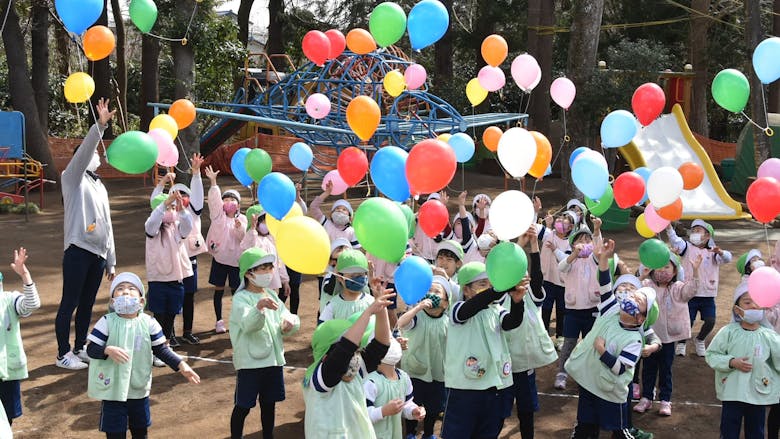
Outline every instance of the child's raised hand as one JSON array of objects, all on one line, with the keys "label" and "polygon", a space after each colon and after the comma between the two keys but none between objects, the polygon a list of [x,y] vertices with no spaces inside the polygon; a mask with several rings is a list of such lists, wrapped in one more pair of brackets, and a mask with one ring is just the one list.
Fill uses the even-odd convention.
[{"label": "child's raised hand", "polygon": [[184,204],[182,198],[182,196],[180,192],[176,191],[175,194],[175,199],[176,201],[175,208],[177,212],[181,212],[184,208]]},{"label": "child's raised hand", "polygon": [[168,181],[171,185],[174,184],[176,176],[176,174],[172,172],[167,172],[163,179],[163,181]]},{"label": "child's raised hand", "polygon": [[280,307],[278,305],[272,298],[268,297],[264,297],[260,299],[256,305],[256,310],[261,311],[267,308],[267,309],[276,310]]},{"label": "child's raised hand", "polygon": [[[376,277],[370,277],[369,287],[374,297],[380,296],[387,293],[387,291],[393,291],[386,289],[387,283],[382,276]],[[373,274],[373,270],[370,270],[370,274]]]},{"label": "child's raised hand", "polygon": [[538,214],[542,209],[542,204],[541,199],[537,196],[535,197],[534,198],[533,203],[534,211]]},{"label": "child's raised hand", "polygon": [[465,206],[467,195],[467,191],[464,191],[460,193],[458,197],[458,205],[461,206]]},{"label": "child's raised hand", "polygon": [[701,265],[703,261],[703,257],[702,254],[698,254],[697,257],[695,257],[691,263],[694,270],[698,270]]},{"label": "child's raised hand", "polygon": [[392,293],[393,289],[386,289],[385,294],[380,296],[376,297],[374,302],[369,306],[368,311],[372,314],[377,314],[381,312],[389,306],[393,301],[389,300],[397,294]]},{"label": "child's raised hand", "polygon": [[395,415],[401,412],[405,404],[403,400],[399,399],[392,399],[381,408],[382,416],[386,417]]},{"label": "child's raised hand", "polygon": [[116,363],[119,364],[123,364],[127,362],[130,358],[127,352],[123,348],[116,346],[105,346],[104,353]]},{"label": "child's raised hand", "polygon": [[253,214],[252,217],[252,228],[255,230],[258,224],[258,220],[260,216],[257,214]]},{"label": "child's raised hand", "polygon": [[203,164],[204,160],[201,154],[197,153],[194,153],[191,160],[191,171],[192,173],[196,173],[200,172],[200,168]]},{"label": "child's raised hand", "polygon": [[234,220],[234,224],[235,228],[240,229],[244,226],[243,225],[240,220],[238,216],[236,216]]},{"label": "child's raised hand", "polygon": [[752,371],[752,365],[749,361],[749,357],[744,357],[740,358],[732,358],[729,362],[729,367],[739,370],[746,373]]},{"label": "child's raised hand", "polygon": [[440,197],[440,201],[446,206],[449,200],[449,197],[446,191],[447,190],[443,190],[439,192]]},{"label": "child's raised hand", "polygon": [[577,244],[572,247],[572,254],[576,256],[583,250],[584,246],[584,245],[580,243],[581,244]]},{"label": "child's raised hand", "polygon": [[332,180],[329,180],[326,184],[325,188],[325,192],[324,192],[326,196],[330,196],[332,192],[333,188],[333,184]]},{"label": "child's raised hand", "polygon": [[417,408],[413,409],[412,414],[415,420],[419,421],[423,421],[426,415],[425,407],[419,406]]},{"label": "child's raised hand", "polygon": [[[14,250],[14,262],[11,263],[11,266],[14,272],[24,279],[30,276],[29,272],[26,266],[26,261],[28,257],[26,249],[24,247],[20,247],[18,250]],[[25,283],[30,283],[32,282],[27,282],[25,279]]]},{"label": "child's raised hand", "polygon": [[442,276],[443,277],[447,279],[449,279],[449,277],[444,269],[440,267],[434,266],[432,269],[434,275]]},{"label": "child's raised hand", "polygon": [[216,184],[216,180],[218,175],[219,175],[220,170],[214,171],[213,169],[210,165],[206,167],[205,172],[206,176],[210,180],[212,184]]},{"label": "child's raised hand", "polygon": [[544,218],[545,226],[548,228],[552,228],[554,225],[554,217],[550,214],[549,214]]},{"label": "child's raised hand", "polygon": [[515,286],[510,292],[510,294],[514,303],[520,303],[523,299],[529,288],[530,282],[530,278],[526,276],[522,279],[520,283]]},{"label": "child's raised hand", "polygon": [[610,239],[605,239],[600,249],[597,249],[600,258],[602,256],[608,259],[614,257],[615,248],[615,244],[614,240]]},{"label": "child's raised hand", "polygon": [[555,250],[555,246],[552,241],[546,241],[544,245],[547,248],[553,251]]},{"label": "child's raised hand", "polygon": [[600,230],[600,229],[602,225],[602,219],[598,217],[591,215],[590,218],[594,226],[594,230]]},{"label": "child's raised hand", "polygon": [[432,301],[429,299],[422,299],[416,306],[420,309],[432,309],[433,307]]},{"label": "child's raised hand", "polygon": [[182,361],[179,365],[179,370],[180,374],[186,378],[190,383],[195,384],[200,384],[200,377],[186,362]]}]

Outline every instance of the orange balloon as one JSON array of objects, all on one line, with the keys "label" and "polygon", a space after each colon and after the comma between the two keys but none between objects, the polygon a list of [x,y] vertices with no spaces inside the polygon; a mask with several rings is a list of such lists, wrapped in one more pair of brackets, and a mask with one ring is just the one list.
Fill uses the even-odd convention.
[{"label": "orange balloon", "polygon": [[682,201],[679,197],[676,201],[669,205],[665,206],[661,208],[656,208],[656,212],[660,217],[669,221],[674,221],[678,220],[682,217],[683,209],[683,205]]},{"label": "orange balloon", "polygon": [[483,59],[491,66],[496,67],[500,65],[506,58],[508,53],[508,46],[505,39],[499,35],[494,34],[485,38],[481,46],[481,51]]},{"label": "orange balloon", "polygon": [[171,106],[168,113],[176,122],[179,130],[183,129],[190,125],[195,120],[196,112],[194,104],[187,99],[178,99]]},{"label": "orange balloon", "polygon": [[83,48],[86,56],[89,60],[94,61],[102,60],[111,54],[114,49],[116,44],[115,37],[112,31],[107,26],[97,25],[99,26],[94,26],[87,30],[83,38]]},{"label": "orange balloon", "polygon": [[490,126],[483,132],[482,137],[483,143],[488,150],[492,152],[496,152],[498,147],[498,143],[503,133],[501,129],[495,126]]},{"label": "orange balloon", "polygon": [[380,122],[381,114],[378,104],[369,96],[358,96],[349,103],[346,110],[346,117],[348,124],[352,130],[361,140],[366,141],[372,137]]},{"label": "orange balloon", "polygon": [[543,177],[552,158],[552,148],[550,142],[542,133],[535,131],[530,131],[531,134],[536,142],[536,157],[528,173],[535,178],[539,178]]},{"label": "orange balloon", "polygon": [[376,50],[377,46],[371,34],[367,30],[358,28],[349,31],[346,37],[346,43],[348,48],[353,52],[360,55],[364,55]]},{"label": "orange balloon", "polygon": [[685,162],[677,169],[683,178],[684,190],[692,190],[699,186],[703,181],[704,177],[704,173],[700,165],[693,162]]}]

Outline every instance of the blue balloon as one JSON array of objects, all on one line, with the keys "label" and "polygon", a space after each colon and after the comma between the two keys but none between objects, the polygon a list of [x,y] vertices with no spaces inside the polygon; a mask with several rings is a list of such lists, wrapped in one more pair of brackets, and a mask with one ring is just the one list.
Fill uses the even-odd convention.
[{"label": "blue balloon", "polygon": [[294,167],[302,171],[306,171],[311,166],[313,159],[313,153],[310,147],[306,143],[298,142],[293,144],[289,152],[289,158]]},{"label": "blue balloon", "polygon": [[290,178],[283,174],[278,172],[271,172],[264,177],[260,182],[257,190],[258,200],[268,214],[281,221],[290,210],[296,199],[296,190],[294,184]]},{"label": "blue balloon", "polygon": [[425,260],[418,256],[409,256],[401,262],[394,275],[394,281],[395,289],[407,305],[413,305],[420,301],[428,292],[432,284],[432,279],[433,275],[431,265]]},{"label": "blue balloon", "polygon": [[55,0],[55,8],[66,29],[74,34],[81,35],[84,31],[95,23],[103,12],[104,2],[101,0]]},{"label": "blue balloon", "polygon": [[578,159],[572,168],[572,179],[576,187],[586,196],[594,200],[599,200],[606,190],[609,183],[609,176],[608,171],[600,161],[590,155],[584,155]]},{"label": "blue balloon", "polygon": [[394,201],[402,202],[406,200],[410,197],[410,190],[406,176],[405,171],[408,154],[405,150],[396,146],[387,146],[381,148],[375,153],[370,165],[370,172],[371,178],[378,189],[386,196]]},{"label": "blue balloon", "polygon": [[637,133],[637,122],[633,114],[625,110],[617,110],[608,114],[602,122],[600,132],[603,146],[606,148],[616,148],[621,147],[629,143]]},{"label": "blue balloon", "polygon": [[640,205],[646,202],[648,198],[647,191],[647,184],[650,176],[653,171],[646,167],[640,167],[636,169],[635,168],[634,172],[640,175],[643,179],[645,183],[645,190],[644,195],[641,201],[636,204]]},{"label": "blue balloon", "polygon": [[590,148],[585,146],[581,146],[581,147],[576,148],[572,153],[569,159],[569,165],[570,169],[572,167],[575,160],[580,154],[586,151],[590,150]]},{"label": "blue balloon", "polygon": [[449,16],[446,8],[439,0],[422,0],[413,7],[408,15],[407,24],[407,28],[412,49],[418,51],[436,42],[444,36],[449,27]]},{"label": "blue balloon", "polygon": [[239,148],[234,154],[231,159],[231,170],[234,176],[242,186],[248,186],[252,184],[253,180],[246,171],[245,164],[246,155],[252,150],[249,148]]},{"label": "blue balloon", "polygon": [[780,78],[780,51],[780,38],[776,37],[770,37],[759,43],[754,51],[752,60],[754,70],[757,76],[763,84],[769,84]]},{"label": "blue balloon", "polygon": [[455,153],[457,162],[461,163],[465,163],[473,157],[475,150],[475,145],[473,139],[465,133],[458,133],[451,136],[448,143],[453,149]]}]

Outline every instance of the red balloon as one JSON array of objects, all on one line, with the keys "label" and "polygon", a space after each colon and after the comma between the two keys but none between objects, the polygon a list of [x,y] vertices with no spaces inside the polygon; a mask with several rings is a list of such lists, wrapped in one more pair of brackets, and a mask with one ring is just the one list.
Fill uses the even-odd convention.
[{"label": "red balloon", "polygon": [[304,53],[308,59],[318,66],[323,66],[325,61],[328,59],[331,48],[331,44],[329,39],[324,32],[314,30],[307,32],[302,41],[302,48]]},{"label": "red balloon", "polygon": [[337,162],[337,169],[340,176],[349,186],[353,186],[362,180],[368,170],[369,165],[365,153],[357,147],[350,147],[343,150],[339,156]]},{"label": "red balloon", "polygon": [[328,59],[335,59],[342,54],[346,47],[346,39],[343,33],[336,29],[331,29],[325,32],[326,37],[330,40],[330,48],[328,56]]},{"label": "red balloon", "polygon": [[413,147],[409,153],[406,163],[406,175],[412,195],[418,195],[424,193],[432,193],[440,191],[451,181],[455,173],[457,164],[454,150],[447,144],[437,139],[428,139],[420,142]]},{"label": "red balloon", "polygon": [[421,205],[418,214],[418,223],[425,234],[430,237],[433,238],[443,231],[447,225],[449,220],[448,211],[445,205],[438,200],[433,199],[427,201]]},{"label": "red balloon", "polygon": [[664,91],[661,87],[654,83],[645,83],[637,88],[632,97],[632,108],[637,118],[643,127],[649,125],[662,113],[666,103]]},{"label": "red balloon", "polygon": [[634,172],[626,172],[619,175],[615,180],[613,186],[614,200],[619,207],[624,209],[634,205],[640,202],[644,196],[645,192],[645,183],[643,178],[638,174]]},{"label": "red balloon", "polygon": [[772,177],[762,177],[757,179],[749,186],[746,196],[747,203],[751,213],[755,219],[764,224],[771,222],[780,212],[780,182]]}]

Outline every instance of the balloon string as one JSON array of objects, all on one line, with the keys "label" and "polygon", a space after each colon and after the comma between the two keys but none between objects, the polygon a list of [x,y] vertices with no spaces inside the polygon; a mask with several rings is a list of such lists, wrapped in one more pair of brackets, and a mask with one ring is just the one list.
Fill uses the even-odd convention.
[{"label": "balloon string", "polygon": [[539,180],[538,179],[534,179],[534,183],[532,191],[531,200],[532,198],[532,201],[535,196],[535,192],[537,184]]},{"label": "balloon string", "polygon": [[764,225],[765,237],[766,245],[767,243],[768,252],[767,254],[768,256],[772,254],[771,246],[769,242],[768,231],[768,226],[766,222]]},{"label": "balloon string", "polygon": [[197,1],[194,6],[193,11],[187,25],[184,36],[181,38],[173,38],[165,37],[148,32],[143,34],[160,40],[171,42],[182,42],[183,45],[185,45],[188,39],[191,26],[198,9]]},{"label": "balloon string", "polygon": [[767,136],[771,137],[774,133],[772,129],[769,125],[769,119],[768,114],[765,93],[764,86],[762,83],[761,87],[762,101],[765,118],[766,124],[767,122],[767,127],[762,129]]},{"label": "balloon string", "polygon": [[528,114],[528,108],[530,107],[531,97],[531,92],[527,93],[528,98],[523,113]]},{"label": "balloon string", "polygon": [[557,152],[551,164],[551,169],[554,167],[561,153],[564,146],[569,140],[568,136],[566,133],[566,110],[562,109],[563,126],[564,130],[564,136],[561,140],[561,142]]}]

